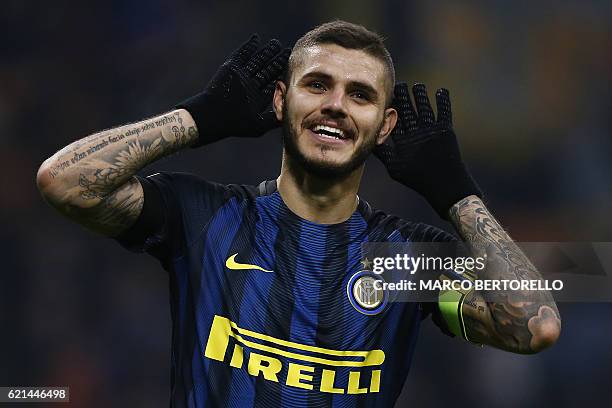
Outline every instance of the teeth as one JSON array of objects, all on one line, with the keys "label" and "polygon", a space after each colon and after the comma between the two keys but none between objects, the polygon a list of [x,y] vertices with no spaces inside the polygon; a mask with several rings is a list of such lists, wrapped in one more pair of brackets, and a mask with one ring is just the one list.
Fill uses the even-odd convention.
[{"label": "teeth", "polygon": [[326,132],[335,134],[337,138],[338,137],[343,138],[344,136],[344,132],[340,129],[335,128],[333,127],[321,125],[316,125],[312,130],[316,133],[320,131],[326,131]]}]

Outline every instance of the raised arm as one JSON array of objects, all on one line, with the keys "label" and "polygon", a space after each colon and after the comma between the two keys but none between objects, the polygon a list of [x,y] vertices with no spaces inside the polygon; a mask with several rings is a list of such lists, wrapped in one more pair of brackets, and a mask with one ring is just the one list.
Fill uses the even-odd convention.
[{"label": "raised arm", "polygon": [[92,230],[107,236],[115,236],[123,232],[135,222],[143,207],[143,190],[134,175],[141,169],[152,162],[196,142],[198,138],[198,131],[190,114],[183,108],[142,121],[96,133],[70,144],[43,162],[38,171],[37,178],[37,185],[45,200],[62,214]]},{"label": "raised arm", "polygon": [[[509,351],[527,354],[538,352],[554,344],[560,335],[561,325],[560,314],[549,291],[512,291],[508,290],[488,294],[486,299],[477,290],[467,294],[463,302],[462,311],[466,334],[469,340],[494,346]],[[473,254],[487,257],[486,268],[478,274],[478,279],[499,280],[538,280],[542,278],[538,271],[490,213],[478,196],[470,196],[463,199],[453,206],[450,211],[451,220]]]},{"label": "raised arm", "polygon": [[92,230],[107,236],[117,236],[129,228],[137,219],[143,208],[143,189],[134,174],[153,161],[189,146],[202,146],[230,136],[247,137],[258,137],[279,124],[270,108],[276,79],[285,71],[290,49],[283,49],[278,40],[271,40],[261,48],[258,35],[254,35],[231,55],[226,62],[221,66],[203,91],[178,105],[176,109],[164,114],[138,122],[96,133],[70,144],[46,160],[40,167],[37,177],[37,185],[45,200],[64,215]]},{"label": "raised arm", "polygon": [[[399,120],[391,136],[394,145],[384,144],[376,148],[375,153],[384,164],[393,179],[419,192],[442,217],[452,222],[474,256],[487,256],[486,268],[478,273],[478,279],[497,280],[539,280],[541,276],[529,260],[493,217],[480,199],[481,193],[462,161],[456,136],[453,130],[450,100],[447,90],[441,89],[436,92],[437,118],[433,111],[424,85],[416,84],[413,88],[416,110],[412,105],[407,84],[398,84],[395,88],[394,104],[399,114]],[[512,291],[488,293],[486,300],[480,292],[472,291],[466,295],[453,313],[462,312],[462,319],[452,318],[447,319],[464,325],[460,328],[449,328],[457,334],[465,334],[469,341],[491,345],[505,350],[520,353],[535,353],[555,343],[560,333],[561,324],[559,313],[550,293],[545,291],[533,292]]]}]

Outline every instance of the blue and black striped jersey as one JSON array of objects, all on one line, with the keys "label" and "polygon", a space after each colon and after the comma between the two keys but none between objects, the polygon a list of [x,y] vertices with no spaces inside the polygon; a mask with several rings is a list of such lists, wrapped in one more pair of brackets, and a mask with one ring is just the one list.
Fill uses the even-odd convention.
[{"label": "blue and black striped jersey", "polygon": [[135,225],[118,240],[133,251],[144,251],[158,258],[170,276],[173,327],[171,405],[179,407],[357,407],[392,406],[399,395],[408,373],[421,319],[430,311],[419,303],[389,303],[374,313],[364,313],[351,297],[350,286],[364,269],[361,259],[361,244],[365,242],[439,242],[455,240],[453,236],[432,226],[408,222],[372,209],[363,199],[349,219],[339,224],[323,225],[307,221],[292,213],[283,202],[274,181],[267,181],[258,186],[222,185],[205,181],[193,175],[177,173],[159,173],[140,180],[145,192],[144,209]]}]

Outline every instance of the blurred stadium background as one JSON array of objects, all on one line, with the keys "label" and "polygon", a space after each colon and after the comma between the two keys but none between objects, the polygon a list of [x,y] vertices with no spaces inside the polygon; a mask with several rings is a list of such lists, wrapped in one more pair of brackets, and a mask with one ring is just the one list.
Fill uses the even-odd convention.
[{"label": "blurred stadium background", "polygon": [[[151,407],[168,405],[170,329],[167,276],[152,258],[128,253],[111,240],[98,237],[61,218],[43,203],[35,188],[36,169],[43,160],[63,146],[90,133],[165,111],[178,101],[200,90],[230,51],[255,31],[290,44],[314,25],[337,17],[360,23],[385,35],[400,79],[426,82],[432,95],[436,87],[449,87],[454,105],[455,125],[466,161],[487,195],[487,202],[515,239],[526,241],[612,241],[612,119],[612,3],[605,1],[491,1],[487,2],[327,1],[158,1],[113,0],[77,3],[61,0],[50,3],[9,0],[2,3],[0,31],[4,46],[0,63],[0,220],[1,265],[0,282],[0,385],[70,385],[73,407]],[[608,402],[612,354],[612,306],[608,303],[560,304],[564,333],[556,347],[537,356],[521,356],[473,346],[442,336],[429,320],[424,324],[411,372],[398,406],[445,407],[552,407],[599,406]],[[276,176],[281,158],[278,132],[257,140],[229,140],[162,161],[146,171],[167,170],[192,172],[219,182],[252,183]],[[392,182],[374,158],[368,163],[360,194],[377,207],[407,218],[443,225],[419,196]]]}]

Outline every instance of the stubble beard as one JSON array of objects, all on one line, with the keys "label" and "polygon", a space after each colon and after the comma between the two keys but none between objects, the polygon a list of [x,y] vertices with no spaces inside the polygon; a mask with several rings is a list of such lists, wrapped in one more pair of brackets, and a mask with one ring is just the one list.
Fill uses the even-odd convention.
[{"label": "stubble beard", "polygon": [[[286,100],[283,107],[282,133],[284,148],[287,155],[288,155],[292,165],[297,165],[306,172],[321,178],[330,178],[337,179],[346,177],[359,167],[362,166],[376,145],[376,137],[366,138],[366,140],[355,152],[350,159],[343,163],[336,163],[325,160],[313,159],[305,156],[300,150],[297,141],[298,136],[295,128],[289,118]],[[383,125],[382,120],[374,134],[379,134]]]}]

